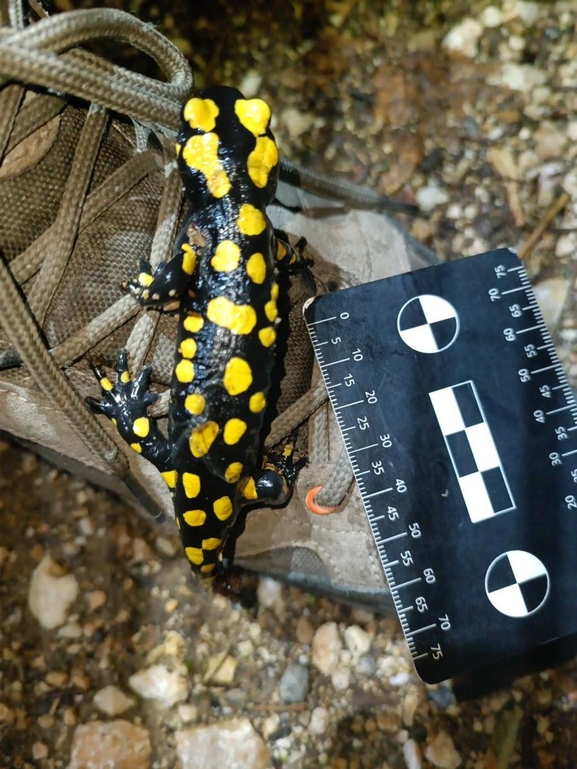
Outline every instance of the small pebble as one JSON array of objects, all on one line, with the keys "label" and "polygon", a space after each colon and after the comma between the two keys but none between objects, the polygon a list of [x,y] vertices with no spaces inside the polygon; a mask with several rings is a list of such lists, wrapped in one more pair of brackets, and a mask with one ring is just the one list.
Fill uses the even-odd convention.
[{"label": "small pebble", "polygon": [[445,191],[434,185],[431,184],[422,188],[418,191],[416,196],[419,207],[425,212],[432,211],[435,207],[448,203],[449,197]]},{"label": "small pebble", "polygon": [[436,767],[440,769],[456,769],[462,763],[461,758],[455,747],[451,738],[447,733],[442,731],[437,734],[427,745],[425,751],[425,757]]},{"label": "small pebble", "polygon": [[149,668],[141,670],[129,678],[129,686],[137,694],[145,699],[153,700],[165,707],[170,707],[179,701],[186,699],[188,692],[188,681],[178,673],[169,671],[164,665],[155,665]]},{"label": "small pebble", "polygon": [[371,638],[368,633],[357,625],[353,625],[346,628],[344,632],[344,639],[346,645],[353,655],[355,657],[359,657],[369,651],[371,644]]},{"label": "small pebble", "polygon": [[319,735],[325,733],[327,729],[329,721],[329,716],[328,711],[324,708],[319,706],[313,709],[308,727],[310,733]]},{"label": "small pebble", "polygon": [[284,600],[282,594],[282,585],[277,581],[267,577],[261,577],[257,590],[257,595],[259,607],[263,609],[271,609],[278,618],[284,616],[285,609]]},{"label": "small pebble", "polygon": [[48,753],[48,747],[43,743],[39,742],[35,742],[32,747],[32,756],[34,760],[39,760],[47,757]]},{"label": "small pebble", "polygon": [[501,10],[495,6],[488,6],[480,13],[480,20],[484,27],[489,28],[494,28],[500,26],[503,22],[503,15]]},{"label": "small pebble", "polygon": [[399,687],[403,686],[407,684],[410,678],[408,672],[402,671],[390,677],[389,682],[391,686],[395,687]]},{"label": "small pebble", "polygon": [[466,57],[473,58],[478,52],[478,42],[483,30],[482,24],[468,17],[451,29],[442,42],[443,47],[451,53],[456,53]]},{"label": "small pebble", "polygon": [[335,622],[326,622],[317,629],[312,641],[312,664],[323,674],[328,675],[334,671],[339,661],[339,655],[342,648],[342,644],[337,625]]},{"label": "small pebble", "polygon": [[350,684],[351,672],[349,668],[342,667],[338,667],[331,673],[331,680],[333,685],[335,689],[343,691],[349,688]]},{"label": "small pebble", "polygon": [[279,684],[279,692],[281,700],[286,703],[295,703],[305,701],[308,692],[309,678],[309,672],[307,667],[299,664],[290,664],[286,669],[281,678]]},{"label": "small pebble", "polygon": [[108,685],[96,693],[94,697],[94,702],[98,709],[110,716],[117,716],[134,706],[135,701],[124,694],[121,689],[112,685]]},{"label": "small pebble", "polygon": [[209,658],[207,668],[203,678],[203,683],[211,685],[230,685],[234,680],[238,663],[236,659],[225,652],[213,656]]},{"label": "small pebble", "polygon": [[198,717],[198,709],[196,705],[190,704],[182,704],[178,706],[177,712],[183,724],[184,722],[185,724],[194,722]]},{"label": "small pebble", "polygon": [[309,645],[312,641],[314,634],[314,627],[310,620],[304,616],[300,616],[297,622],[296,629],[296,637],[299,643]]},{"label": "small pebble", "polygon": [[421,769],[422,765],[421,757],[419,748],[415,740],[409,738],[403,745],[403,754],[407,768],[408,769]]},{"label": "small pebble", "polygon": [[177,549],[174,543],[169,539],[162,536],[158,536],[155,541],[155,546],[158,552],[162,555],[168,557],[172,557],[176,555]]},{"label": "small pebble", "polygon": [[65,625],[69,608],[77,598],[79,589],[78,582],[72,574],[63,575],[61,570],[47,553],[33,571],[29,586],[28,599],[29,608],[42,627],[50,630]]}]

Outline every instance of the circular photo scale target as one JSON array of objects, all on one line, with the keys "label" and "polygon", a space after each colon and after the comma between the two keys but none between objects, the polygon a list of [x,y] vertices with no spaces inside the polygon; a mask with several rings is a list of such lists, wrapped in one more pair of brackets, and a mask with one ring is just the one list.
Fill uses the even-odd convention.
[{"label": "circular photo scale target", "polygon": [[459,316],[451,303],[441,297],[430,294],[424,294],[413,298],[404,304],[397,316],[397,330],[403,341],[410,347],[418,352],[430,354],[440,352],[451,346],[457,338],[459,331]]},{"label": "circular photo scale target", "polygon": [[529,552],[518,550],[512,550],[504,553],[496,558],[488,568],[485,579],[485,590],[490,602],[498,611],[507,616],[519,618],[528,616],[536,612],[543,606],[547,599],[550,587],[549,574],[541,560]]}]

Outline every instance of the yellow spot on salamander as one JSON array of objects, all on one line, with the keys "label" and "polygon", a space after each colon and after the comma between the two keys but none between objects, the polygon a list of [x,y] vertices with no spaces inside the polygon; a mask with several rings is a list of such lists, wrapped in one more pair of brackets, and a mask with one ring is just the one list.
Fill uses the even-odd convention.
[{"label": "yellow spot on salamander", "polygon": [[200,415],[204,410],[206,403],[204,396],[198,393],[194,393],[186,396],[184,404],[185,408],[191,413],[195,415]]},{"label": "yellow spot on salamander", "polygon": [[265,133],[271,118],[271,110],[267,103],[260,99],[240,99],[235,102],[235,112],[241,124],[257,137]]},{"label": "yellow spot on salamander", "polygon": [[201,330],[204,324],[204,320],[200,313],[196,312],[189,312],[183,322],[183,326],[187,331],[191,333],[195,333]]},{"label": "yellow spot on salamander", "polygon": [[249,203],[245,203],[240,208],[237,223],[239,231],[244,235],[257,235],[263,232],[266,227],[266,220],[264,214],[258,209]]},{"label": "yellow spot on salamander", "polygon": [[246,391],[251,385],[253,380],[252,371],[249,364],[243,359],[238,357],[232,357],[226,364],[223,381],[224,387],[230,395],[237,395]]},{"label": "yellow spot on salamander", "polygon": [[198,509],[194,510],[191,510],[184,513],[183,516],[184,521],[191,527],[202,526],[206,520],[206,515],[205,511]]},{"label": "yellow spot on salamander", "polygon": [[140,444],[138,443],[131,443],[130,446],[131,449],[137,453],[140,454],[142,453],[142,448]]},{"label": "yellow spot on salamander", "polygon": [[266,316],[271,323],[278,317],[278,312],[276,302],[274,299],[272,299],[266,303],[264,308]]},{"label": "yellow spot on salamander", "polygon": [[177,143],[175,145],[175,153],[177,157],[180,155],[181,149],[181,145]]},{"label": "yellow spot on salamander", "polygon": [[200,477],[196,474],[187,472],[182,473],[182,484],[187,498],[196,498],[200,492],[201,486]]},{"label": "yellow spot on salamander", "polygon": [[210,301],[207,308],[207,317],[218,326],[229,329],[232,333],[239,334],[249,334],[255,326],[257,321],[256,313],[253,307],[249,305],[238,305],[222,295]]},{"label": "yellow spot on salamander", "polygon": [[120,377],[121,383],[126,384],[130,382],[130,375],[128,371],[123,371]]},{"label": "yellow spot on salamander", "polygon": [[183,255],[182,258],[182,268],[184,272],[188,275],[192,275],[194,271],[196,264],[196,254],[194,250],[190,244],[184,243],[182,246]]},{"label": "yellow spot on salamander", "polygon": [[209,538],[202,540],[202,550],[213,550],[219,547],[222,542],[222,540],[218,538]]},{"label": "yellow spot on salamander", "polygon": [[161,474],[166,483],[168,487],[172,489],[176,486],[177,478],[177,470],[169,470],[171,471],[166,471]]},{"label": "yellow spot on salamander", "polygon": [[271,288],[271,299],[275,300],[275,302],[278,298],[279,294],[279,288],[278,283],[274,282]]},{"label": "yellow spot on salamander", "polygon": [[225,471],[224,476],[226,481],[230,483],[236,483],[240,479],[243,469],[242,463],[238,462],[234,462],[229,464]]},{"label": "yellow spot on salamander", "polygon": [[255,284],[261,284],[264,282],[266,275],[266,264],[262,253],[253,253],[247,261],[246,269],[249,277]]},{"label": "yellow spot on salamander", "polygon": [[189,441],[190,448],[192,455],[198,458],[207,454],[211,447],[219,432],[219,428],[216,422],[212,421],[207,422],[193,429]]},{"label": "yellow spot on salamander", "polygon": [[219,243],[211,260],[211,265],[216,271],[223,272],[228,272],[237,268],[240,261],[240,248],[237,244],[230,240],[226,240]]},{"label": "yellow spot on salamander", "polygon": [[228,519],[232,515],[233,511],[233,507],[231,499],[227,496],[223,496],[215,501],[213,504],[213,509],[216,516],[219,520],[223,521]]},{"label": "yellow spot on salamander", "polygon": [[249,408],[252,413],[259,413],[265,409],[266,403],[266,399],[264,393],[260,392],[257,392],[250,397],[249,402]]},{"label": "yellow spot on salamander", "polygon": [[277,245],[276,260],[278,261],[282,261],[286,255],[287,253],[287,249],[285,245],[280,241],[277,241]]},{"label": "yellow spot on salamander", "polygon": [[257,137],[255,149],[248,155],[247,166],[249,175],[255,186],[262,188],[266,187],[271,170],[277,166],[279,157],[278,150],[274,141],[267,137]]},{"label": "yellow spot on salamander", "polygon": [[194,378],[194,367],[190,360],[186,360],[182,359],[176,366],[175,369],[175,373],[177,380],[181,383],[190,383]]},{"label": "yellow spot on salamander", "polygon": [[252,477],[247,480],[247,482],[242,490],[242,495],[245,499],[254,500],[258,498],[256,489],[256,485],[254,480]]},{"label": "yellow spot on salamander", "polygon": [[117,419],[115,418],[111,418],[111,422],[116,426],[117,426]]},{"label": "yellow spot on salamander", "polygon": [[106,391],[110,391],[114,388],[111,382],[107,377],[103,377],[99,382],[101,388]]},{"label": "yellow spot on salamander", "polygon": [[226,422],[223,433],[224,442],[228,445],[235,445],[242,437],[247,429],[247,424],[243,420],[236,418],[232,418]]},{"label": "yellow spot on salamander", "polygon": [[179,350],[182,356],[187,359],[191,359],[195,356],[197,349],[197,344],[195,340],[191,338],[183,339],[180,345]]},{"label": "yellow spot on salamander", "polygon": [[189,547],[185,547],[185,553],[190,563],[197,565],[203,564],[204,556],[201,548]]},{"label": "yellow spot on salamander", "polygon": [[189,124],[191,128],[208,132],[214,129],[216,122],[216,118],[219,114],[219,108],[213,100],[209,99],[192,98],[185,104],[183,112],[183,117]]},{"label": "yellow spot on salamander", "polygon": [[216,198],[223,198],[231,190],[231,183],[218,157],[219,138],[214,132],[201,135],[193,136],[188,139],[182,153],[182,157],[189,168],[200,171],[205,176],[209,192]]},{"label": "yellow spot on salamander", "polygon": [[273,345],[276,339],[276,334],[275,330],[271,327],[266,327],[258,331],[258,336],[261,343],[264,347],[269,347]]},{"label": "yellow spot on salamander", "polygon": [[146,417],[139,417],[134,421],[133,426],[133,431],[138,437],[145,438],[149,434],[150,428],[150,420]]},{"label": "yellow spot on salamander", "polygon": [[147,273],[143,272],[139,274],[138,278],[138,282],[141,286],[146,287],[150,285],[153,281],[153,276]]},{"label": "yellow spot on salamander", "polygon": [[200,571],[203,573],[210,573],[215,570],[216,566],[216,564],[215,563],[212,563],[208,564],[202,565]]}]

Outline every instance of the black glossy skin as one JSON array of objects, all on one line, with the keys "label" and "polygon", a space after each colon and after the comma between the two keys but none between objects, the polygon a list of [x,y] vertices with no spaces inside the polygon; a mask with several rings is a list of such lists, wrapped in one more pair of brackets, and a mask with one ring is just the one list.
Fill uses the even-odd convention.
[{"label": "black glossy skin", "polygon": [[113,386],[103,373],[96,369],[104,394],[102,401],[91,401],[92,407],[115,420],[120,434],[131,446],[160,470],[172,491],[176,517],[185,551],[194,571],[211,578],[217,570],[224,541],[242,506],[259,502],[283,502],[288,496],[298,468],[292,462],[292,449],[286,450],[274,467],[259,456],[264,413],[275,357],[276,296],[276,266],[301,262],[299,254],[277,238],[264,210],[274,197],[278,172],[278,155],[268,124],[271,112],[261,100],[245,100],[235,88],[213,86],[185,104],[177,146],[178,164],[191,210],[169,262],[160,265],[151,276],[149,266],[143,262],[140,275],[127,286],[143,305],[165,308],[178,301],[180,318],[171,394],[168,439],[161,434],[155,420],[146,416],[147,406],[156,399],[147,389],[150,372],[147,368],[133,382],[128,375],[126,353],[120,352],[117,383]]}]

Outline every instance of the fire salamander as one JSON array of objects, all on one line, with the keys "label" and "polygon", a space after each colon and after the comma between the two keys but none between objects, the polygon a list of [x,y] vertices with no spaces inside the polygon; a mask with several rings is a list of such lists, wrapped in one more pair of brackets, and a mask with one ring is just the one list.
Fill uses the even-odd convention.
[{"label": "fire salamander", "polygon": [[291,447],[269,459],[260,457],[263,421],[274,361],[279,288],[276,278],[277,267],[302,264],[301,252],[290,247],[284,234],[274,230],[264,211],[275,195],[279,155],[270,127],[271,108],[261,99],[245,99],[237,89],[215,85],[186,102],[176,146],[177,160],[191,210],[176,242],[172,258],[153,271],[143,261],[139,276],[126,285],[143,306],[162,308],[179,302],[179,323],[169,411],[168,439],[162,434],[155,419],[147,415],[147,408],[158,397],[147,390],[152,370],[147,366],[134,380],[130,376],[126,351],[119,352],[117,380],[114,385],[100,368],[94,368],[104,395],[100,400],[90,399],[91,408],[110,417],[129,446],[157,467],[171,491],[184,550],[194,572],[211,579],[220,571],[223,544],[241,508],[249,504],[280,504],[288,498],[301,462],[293,462]]}]

